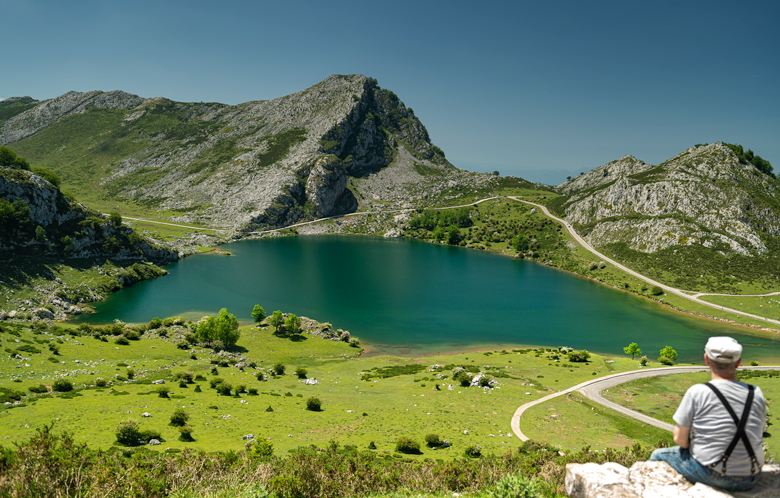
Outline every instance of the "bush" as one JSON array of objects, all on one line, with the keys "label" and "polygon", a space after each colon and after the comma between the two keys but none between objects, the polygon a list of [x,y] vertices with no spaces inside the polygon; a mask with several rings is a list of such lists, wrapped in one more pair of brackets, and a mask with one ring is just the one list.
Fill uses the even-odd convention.
[{"label": "bush", "polygon": [[658,286],[653,286],[651,289],[651,294],[655,296],[658,296],[663,294],[663,290]]},{"label": "bush", "polygon": [[150,329],[157,329],[161,327],[163,322],[160,318],[155,318],[150,321],[149,320],[148,327]]},{"label": "bush", "polygon": [[273,445],[269,440],[258,439],[252,446],[250,453],[250,456],[257,458],[270,458],[273,454]]},{"label": "bush", "polygon": [[128,369],[127,372],[127,378],[130,379],[134,379],[135,375],[135,371],[132,369]]},{"label": "bush", "polygon": [[180,436],[179,434],[179,440],[185,442],[191,442],[195,440],[192,436],[193,428],[187,425],[179,427]]},{"label": "bush", "polygon": [[114,342],[119,345],[129,345],[129,343],[128,339],[124,336],[119,336]]},{"label": "bush", "polygon": [[165,386],[161,386],[157,388],[158,397],[163,398],[169,398],[170,389]]},{"label": "bush", "polygon": [[640,365],[642,366],[646,366],[648,363],[648,357],[646,356],[642,356],[640,359]]},{"label": "bush", "polygon": [[482,387],[490,387],[492,379],[487,376],[482,376],[479,381],[479,385]]},{"label": "bush", "polygon": [[36,386],[34,386],[28,387],[28,390],[33,393],[39,394],[43,394],[48,392],[48,389],[43,385]]},{"label": "bush", "polygon": [[69,381],[65,379],[57,379],[52,386],[53,390],[57,392],[67,392],[73,390],[73,384]]},{"label": "bush", "polygon": [[377,447],[374,441],[371,441],[368,446],[368,449],[372,450],[376,450],[377,448]]},{"label": "bush", "polygon": [[222,378],[216,377],[218,378],[213,378],[209,383],[211,388],[214,389],[216,389],[220,383],[221,384],[224,380]]},{"label": "bush", "polygon": [[467,457],[472,458],[478,458],[482,456],[481,449],[482,448],[478,445],[473,445],[475,446],[471,446],[467,447],[464,451],[464,455]]},{"label": "bush", "polygon": [[661,364],[666,365],[673,365],[674,361],[670,359],[662,356],[663,357],[659,357],[658,360]]},{"label": "bush", "polygon": [[95,385],[98,387],[105,387],[107,386],[107,382],[105,378],[99,377],[95,379]]},{"label": "bush", "polygon": [[284,375],[285,371],[285,365],[281,363],[276,363],[272,368],[275,374],[278,375]]},{"label": "bush", "polygon": [[164,442],[165,440],[161,435],[160,431],[153,429],[140,430],[140,440],[147,442],[152,439],[156,439],[159,441]]},{"label": "bush", "polygon": [[258,395],[258,389],[256,388],[249,388],[248,390],[248,394],[253,396]]},{"label": "bush", "polygon": [[585,350],[580,351],[572,351],[567,354],[569,362],[587,362],[590,357],[590,353]]},{"label": "bush", "polygon": [[200,386],[201,385],[196,385],[196,388],[195,386],[194,392],[202,392],[202,390]]},{"label": "bush", "polygon": [[232,385],[229,383],[225,382],[221,382],[218,386],[217,388],[217,392],[221,395],[226,396],[230,396],[232,392]]},{"label": "bush", "polygon": [[300,379],[306,379],[307,377],[307,372],[306,368],[298,367],[295,372],[296,376]]},{"label": "bush", "polygon": [[427,446],[431,448],[438,447],[442,445],[443,443],[438,434],[429,434],[425,436],[425,441]]},{"label": "bush", "polygon": [[310,411],[321,411],[321,402],[318,398],[314,397],[311,397],[307,399],[306,404],[306,409]]},{"label": "bush", "polygon": [[140,340],[140,334],[137,330],[127,329],[129,330],[124,330],[123,335],[129,340]]},{"label": "bush", "polygon": [[420,444],[407,437],[402,437],[397,440],[395,451],[407,454],[421,454],[420,448]]},{"label": "bush", "polygon": [[487,490],[486,496],[489,498],[536,498],[544,496],[540,484],[536,479],[519,475],[505,475],[494,484],[491,488]]},{"label": "bush", "polygon": [[170,425],[175,426],[185,426],[189,419],[189,414],[185,410],[181,408],[177,408],[172,414],[170,418]]},{"label": "bush", "polygon": [[264,380],[264,376],[263,372],[258,372],[256,375],[256,379],[259,381],[263,381]]},{"label": "bush", "polygon": [[245,393],[247,392],[246,387],[245,385],[238,385],[235,389],[236,394]]},{"label": "bush", "polygon": [[115,434],[118,443],[125,446],[134,446],[138,445],[141,438],[141,435],[138,423],[133,420],[128,420],[121,423],[117,426]]}]

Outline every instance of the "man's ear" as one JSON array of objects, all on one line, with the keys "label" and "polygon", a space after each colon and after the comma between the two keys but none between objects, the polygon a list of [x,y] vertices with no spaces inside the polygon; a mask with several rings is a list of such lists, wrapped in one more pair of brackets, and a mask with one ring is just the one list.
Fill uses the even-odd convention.
[{"label": "man's ear", "polygon": [[704,361],[705,365],[709,366],[710,365],[708,356],[706,352],[705,352],[703,356],[704,357]]}]

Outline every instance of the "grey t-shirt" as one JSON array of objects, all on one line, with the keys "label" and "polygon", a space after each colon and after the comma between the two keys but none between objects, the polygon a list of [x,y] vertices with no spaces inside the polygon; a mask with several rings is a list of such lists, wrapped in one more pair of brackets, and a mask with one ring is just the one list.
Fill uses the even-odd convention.
[{"label": "grey t-shirt", "polygon": [[[690,449],[692,456],[700,463],[706,466],[720,460],[736,433],[737,426],[716,394],[708,387],[703,384],[697,384],[688,389],[673,418],[678,425],[691,428]],[[745,431],[752,446],[760,467],[764,462],[762,444],[765,425],[765,400],[760,388],[756,386],[753,401]],[[737,416],[741,418],[748,395],[747,383],[735,382],[720,380],[710,381],[724,396]],[[750,457],[741,439],[737,444],[727,462],[727,475],[741,476],[750,474]],[[720,462],[714,469],[722,474],[722,466]]]}]

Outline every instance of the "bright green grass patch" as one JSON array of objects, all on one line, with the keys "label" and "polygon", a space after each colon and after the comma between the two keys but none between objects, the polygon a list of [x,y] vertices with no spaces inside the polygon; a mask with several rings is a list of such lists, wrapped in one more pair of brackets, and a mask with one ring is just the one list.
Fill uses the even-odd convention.
[{"label": "bright green grass patch", "polygon": [[[43,396],[21,407],[0,410],[0,440],[19,441],[31,436],[35,427],[59,418],[58,428],[73,432],[77,440],[105,449],[113,444],[115,425],[131,416],[138,419],[143,428],[159,430],[166,440],[162,448],[242,449],[245,434],[272,438],[278,456],[301,445],[315,444],[323,448],[331,439],[363,449],[373,440],[379,453],[392,455],[399,436],[408,436],[423,444],[424,435],[434,433],[454,443],[451,450],[426,449],[413,459],[460,457],[466,446],[480,444],[486,453],[502,453],[521,444],[511,433],[510,418],[519,404],[594,377],[635,368],[636,362],[625,358],[609,359],[595,355],[589,364],[554,363],[555,349],[476,352],[413,359],[384,356],[355,358],[359,351],[345,343],[303,335],[293,340],[274,336],[268,327],[243,326],[238,346],[244,357],[265,371],[277,362],[284,363],[288,374],[259,381],[253,368],[218,367],[218,376],[231,384],[257,389],[259,395],[221,396],[205,382],[199,382],[202,392],[195,392],[194,385],[179,387],[172,376],[187,370],[211,380],[211,360],[217,358],[206,350],[196,348],[197,361],[190,358],[191,351],[176,348],[176,339],[141,339],[126,346],[62,334],[58,364],[47,360],[48,351],[29,355],[29,360],[0,359],[0,387],[22,390],[51,383],[66,372],[81,396],[68,398]],[[120,382],[105,389],[81,389],[99,377],[114,379],[116,375],[126,376],[128,367],[134,370],[139,383],[162,378],[171,391],[169,399],[158,397],[152,385]],[[463,365],[499,381],[499,389],[463,388],[450,377],[455,365]],[[195,443],[178,442],[176,430],[166,424],[175,407],[189,411]],[[318,378],[319,385],[304,385],[292,374],[298,366],[306,369],[309,378]],[[312,395],[322,400],[322,412],[306,411],[305,402]],[[1,347],[18,345],[15,334],[0,334]],[[25,330],[19,335],[26,340],[58,338]],[[365,372],[382,372],[393,376],[365,378]],[[434,364],[447,366],[430,372]],[[149,412],[153,417],[140,418],[142,412]]]},{"label": "bright green grass patch", "polygon": [[599,450],[608,448],[619,449],[639,443],[645,446],[655,446],[660,440],[673,444],[671,433],[645,424],[606,408],[589,400],[577,392],[565,395],[535,406],[525,412],[520,425],[521,429],[531,440],[549,444],[568,450],[576,451],[586,446]]},{"label": "bright green grass patch", "polygon": [[702,300],[716,304],[777,320],[780,320],[780,295],[760,297],[732,296],[701,296]]},{"label": "bright green grass patch", "polygon": [[[708,372],[698,373],[673,375],[641,379],[617,386],[603,392],[603,396],[613,402],[669,423],[674,423],[672,417],[688,388],[694,384],[706,382],[712,378]],[[744,378],[745,382],[761,387],[769,406],[769,437],[765,437],[769,455],[776,459],[780,458],[780,444],[771,437],[775,427],[780,426],[780,412],[771,409],[773,402],[780,392],[780,376],[771,377],[761,376]],[[754,374],[752,372],[739,372],[738,376]],[[756,372],[757,375],[765,375],[765,372]]]}]

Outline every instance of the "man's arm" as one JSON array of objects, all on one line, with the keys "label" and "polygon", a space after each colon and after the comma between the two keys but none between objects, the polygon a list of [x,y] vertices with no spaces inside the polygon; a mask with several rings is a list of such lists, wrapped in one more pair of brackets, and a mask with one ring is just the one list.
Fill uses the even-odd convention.
[{"label": "man's arm", "polygon": [[689,439],[690,427],[686,427],[676,424],[673,430],[673,437],[676,444],[683,448],[689,448]]}]

